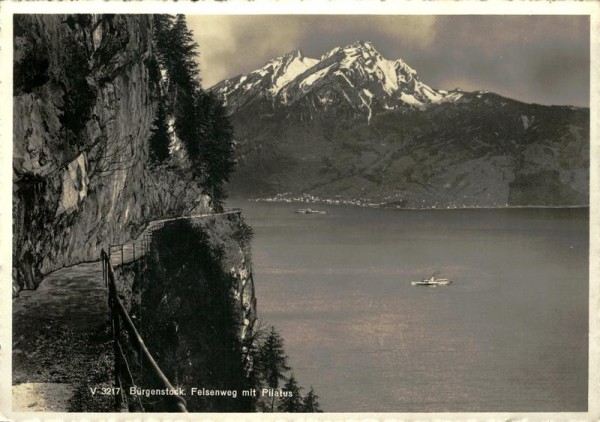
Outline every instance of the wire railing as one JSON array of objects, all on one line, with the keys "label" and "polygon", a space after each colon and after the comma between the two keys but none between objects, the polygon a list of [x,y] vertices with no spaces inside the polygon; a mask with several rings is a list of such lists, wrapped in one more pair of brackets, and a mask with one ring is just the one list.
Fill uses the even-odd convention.
[{"label": "wire railing", "polygon": [[[138,387],[134,381],[133,368],[139,368],[140,372],[139,379],[143,383],[142,369],[148,370],[152,379],[158,383],[158,388],[164,391],[164,406],[166,411],[175,412],[187,412],[186,402],[184,398],[177,394],[177,390],[165,375],[144,343],[143,339],[119,296],[117,286],[118,278],[112,263],[120,260],[121,268],[126,264],[139,261],[142,257],[147,257],[150,249],[153,231],[163,227],[165,223],[176,220],[215,217],[224,215],[241,213],[240,208],[226,208],[220,213],[210,213],[152,221],[142,235],[136,240],[128,243],[108,246],[108,252],[102,249],[101,254],[104,281],[109,291],[110,324],[113,338],[114,359],[114,382],[115,410],[120,411],[124,406],[125,397],[129,411],[145,411],[141,396],[132,397],[128,389]],[[135,362],[127,358],[128,352],[134,350]],[[244,316],[251,314],[248,309]]]},{"label": "wire railing", "polygon": [[[119,297],[116,284],[117,278],[108,253],[102,249],[103,274],[109,290],[109,302],[111,326],[115,359],[114,374],[115,410],[120,410],[123,406],[123,397],[131,387],[135,387],[130,363],[127,359],[123,349],[125,340],[123,334],[124,330],[127,334],[127,339],[139,353],[139,365],[144,365],[158,382],[160,389],[164,390],[166,410],[174,412],[187,412],[185,399],[176,393],[177,389],[173,386],[158,365],[148,349]],[[128,403],[130,410],[143,410],[143,406],[129,398]]]}]

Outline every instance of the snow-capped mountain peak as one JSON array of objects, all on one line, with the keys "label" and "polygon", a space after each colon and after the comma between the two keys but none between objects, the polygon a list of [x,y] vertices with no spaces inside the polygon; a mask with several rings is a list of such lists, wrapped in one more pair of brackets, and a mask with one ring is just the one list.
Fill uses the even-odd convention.
[{"label": "snow-capped mountain peak", "polygon": [[304,101],[310,103],[312,107],[325,107],[348,106],[361,113],[367,113],[369,120],[374,109],[394,109],[400,107],[425,108],[430,104],[446,101],[455,101],[461,95],[450,95],[446,92],[433,89],[420,81],[416,71],[401,59],[388,60],[379,53],[371,41],[357,41],[344,47],[337,47],[324,54],[319,60],[306,57],[297,49],[269,61],[261,68],[247,74],[221,82],[211,89],[221,97],[232,112],[246,105],[261,99],[268,99],[274,108],[291,106]]}]

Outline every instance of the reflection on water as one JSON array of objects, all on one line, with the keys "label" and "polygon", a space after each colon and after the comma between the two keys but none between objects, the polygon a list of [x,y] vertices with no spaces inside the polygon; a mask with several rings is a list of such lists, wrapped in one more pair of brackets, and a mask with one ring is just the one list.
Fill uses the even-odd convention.
[{"label": "reflection on water", "polygon": [[[233,201],[228,205],[240,206],[254,230],[253,258],[260,317],[280,329],[296,375],[302,385],[314,385],[325,411],[584,411],[587,407],[588,254],[588,209],[553,209],[413,211],[380,210],[339,206],[314,206],[328,211],[325,215],[294,213],[295,205]],[[410,286],[410,282],[436,272],[456,282],[450,287]]]}]

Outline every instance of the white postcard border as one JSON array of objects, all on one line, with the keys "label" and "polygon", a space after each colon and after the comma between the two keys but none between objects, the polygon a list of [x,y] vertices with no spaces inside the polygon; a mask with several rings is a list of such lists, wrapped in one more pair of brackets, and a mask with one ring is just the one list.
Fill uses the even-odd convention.
[{"label": "white postcard border", "polygon": [[[93,0],[74,2],[3,2],[0,6],[0,173],[0,331],[0,421],[78,420],[109,421],[215,421],[269,421],[292,420],[315,421],[448,421],[460,420],[487,421],[525,420],[530,421],[600,421],[600,214],[598,210],[600,203],[600,127],[598,95],[600,91],[600,2],[560,1],[556,2],[538,1],[423,1],[332,0],[254,1],[229,1],[173,2],[169,1],[131,2],[101,2]],[[526,15],[530,14],[553,15],[589,15],[591,36],[590,111],[591,122],[590,205],[589,374],[588,413],[336,413],[288,415],[284,414],[188,414],[44,413],[12,413],[11,407],[12,397],[11,393],[12,365],[11,359],[12,333],[11,297],[12,261],[12,67],[12,15],[18,13],[135,13],[237,14],[378,14],[419,15]]]}]

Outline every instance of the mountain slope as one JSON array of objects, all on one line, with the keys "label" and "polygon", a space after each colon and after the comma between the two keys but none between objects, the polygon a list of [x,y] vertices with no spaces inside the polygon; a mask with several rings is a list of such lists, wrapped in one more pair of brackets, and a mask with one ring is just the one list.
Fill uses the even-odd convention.
[{"label": "mountain slope", "polygon": [[253,196],[309,197],[363,203],[374,203],[405,207],[434,207],[533,205],[587,205],[589,195],[589,109],[525,104],[490,93],[435,90],[420,81],[416,72],[401,60],[387,60],[380,55],[371,43],[358,42],[344,48],[336,48],[283,86],[275,86],[268,74],[263,76],[264,85],[250,89],[224,81],[212,89],[227,102],[238,140],[238,169],[230,185],[232,192]]}]

